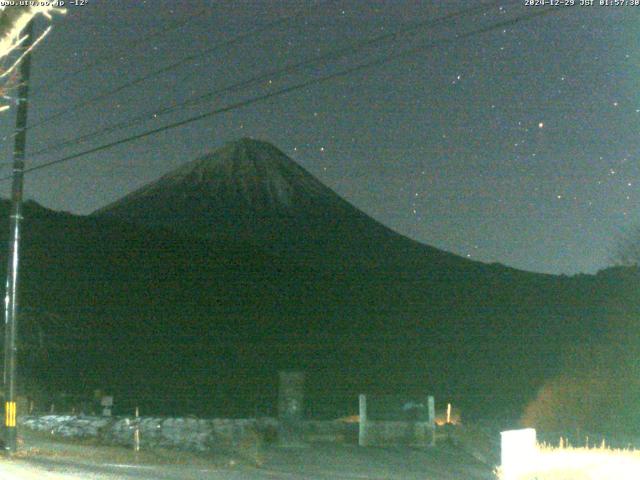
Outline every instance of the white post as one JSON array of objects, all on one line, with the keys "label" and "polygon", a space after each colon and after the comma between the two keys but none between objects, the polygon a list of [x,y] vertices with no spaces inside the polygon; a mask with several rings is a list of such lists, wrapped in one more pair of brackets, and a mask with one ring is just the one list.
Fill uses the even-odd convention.
[{"label": "white post", "polygon": [[367,403],[365,394],[360,394],[359,397],[359,446],[367,446],[368,441],[367,436]]},{"label": "white post", "polygon": [[136,423],[134,433],[134,451],[139,453],[140,449],[140,438],[139,417],[139,407],[136,407],[135,412]]},{"label": "white post", "polygon": [[515,479],[529,467],[537,462],[537,454],[536,433],[535,429],[529,428],[528,429],[514,430],[501,432],[501,457],[502,479],[507,480]]},{"label": "white post", "polygon": [[428,396],[428,419],[429,427],[431,430],[431,435],[430,446],[435,446],[436,436],[435,412],[435,402],[433,396]]},{"label": "white post", "polygon": [[278,405],[278,417],[279,423],[278,440],[281,446],[298,446],[303,445],[304,386],[305,374],[301,371],[279,371],[279,378]]}]

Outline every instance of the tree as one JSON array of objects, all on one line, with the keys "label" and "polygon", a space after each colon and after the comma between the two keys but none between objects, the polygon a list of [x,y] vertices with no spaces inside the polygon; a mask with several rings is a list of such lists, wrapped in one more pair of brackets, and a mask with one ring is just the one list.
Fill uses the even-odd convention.
[{"label": "tree", "polygon": [[[44,6],[44,1],[42,6],[0,6],[0,96],[6,99],[10,91],[15,87],[18,80],[16,73],[17,67],[28,52],[24,52],[16,59],[11,59],[12,55],[22,44],[27,38],[23,33],[29,22],[39,15],[44,16],[50,20],[53,13],[64,13],[64,10],[54,5]],[[51,26],[33,42],[32,49],[49,33]],[[0,103],[0,111],[7,110],[11,106]],[[56,2],[49,2],[55,5]]]},{"label": "tree", "polygon": [[522,418],[522,425],[529,427],[534,427],[545,433],[575,434],[576,432],[612,435],[618,434],[637,435],[640,431],[640,350],[634,337],[624,338],[617,337],[615,342],[609,341],[596,345],[580,345],[565,351],[560,374],[554,379],[547,381],[539,391],[537,396],[526,408]]},{"label": "tree", "polygon": [[640,226],[627,231],[618,237],[613,254],[612,259],[616,265],[625,266],[633,266],[637,267],[640,266]]}]

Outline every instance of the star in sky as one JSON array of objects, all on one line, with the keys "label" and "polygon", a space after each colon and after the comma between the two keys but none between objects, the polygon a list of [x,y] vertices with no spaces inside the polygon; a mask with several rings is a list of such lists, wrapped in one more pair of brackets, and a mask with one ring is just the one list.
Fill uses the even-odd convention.
[{"label": "star in sky", "polygon": [[[31,176],[27,182],[27,194],[49,207],[86,214],[229,140],[246,135],[271,141],[345,198],[386,225],[421,242],[483,261],[497,261],[523,269],[558,273],[593,272],[606,266],[615,233],[640,221],[640,209],[634,209],[640,139],[637,133],[639,70],[636,50],[640,9],[576,9],[533,19],[466,39],[459,38],[462,32],[527,12],[516,4],[446,24],[438,30],[422,31],[387,46],[308,69],[295,78],[306,78],[440,38],[449,39],[442,45],[376,68],[234,111],[153,138]],[[277,31],[266,31],[200,59],[175,75],[154,80],[65,118],[54,126],[31,131],[28,144],[32,152],[56,141],[139,114],[141,109],[175,103],[177,96],[197,95],[377,34],[395,31],[417,21],[447,14],[467,4],[459,0],[448,2],[408,2],[344,7],[327,6],[282,24]],[[117,64],[87,71],[68,88],[53,89],[31,102],[29,116],[34,122],[75,101],[118,86],[123,81],[194,53],[200,46],[226,42],[238,32],[249,32],[299,8],[298,1],[235,3],[228,15],[216,15],[209,0],[189,1],[189,12],[200,8],[213,14],[194,19],[162,41],[149,43],[136,58],[132,48],[114,57]],[[117,10],[93,1],[87,8],[70,10],[38,52],[32,70],[34,89],[43,88],[56,74],[71,71],[122,45],[138,45],[146,32],[160,29],[181,13],[138,3]],[[262,80],[254,90],[215,100],[216,107],[287,85],[292,76]],[[179,110],[171,118],[147,116],[155,127],[184,117]],[[96,179],[101,165],[108,165],[113,177]],[[14,124],[7,118],[2,136],[11,137]],[[567,250],[566,246],[581,243],[586,248]],[[174,2],[157,0],[172,9]]]}]

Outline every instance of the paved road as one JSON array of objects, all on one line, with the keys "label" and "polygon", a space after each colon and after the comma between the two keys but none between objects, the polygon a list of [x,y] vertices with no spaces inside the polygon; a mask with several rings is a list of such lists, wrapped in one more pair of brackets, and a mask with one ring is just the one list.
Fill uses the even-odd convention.
[{"label": "paved road", "polygon": [[195,468],[184,466],[141,466],[121,464],[90,465],[67,462],[59,462],[33,461],[16,461],[0,463],[0,479],[5,480],[145,480],[272,480],[276,479],[287,480],[299,479],[304,480],[362,480],[366,479],[377,480],[383,480],[383,477],[374,477],[366,475],[338,475],[334,472],[312,472],[306,473],[281,471],[270,469],[245,467],[247,466],[219,469]]},{"label": "paved road", "polygon": [[24,460],[0,461],[0,479],[6,480],[126,480],[223,480],[274,478],[268,477],[253,476],[253,472],[236,469],[211,469],[183,466],[158,466],[118,464],[91,465],[86,463],[77,463],[65,461],[57,461],[41,459],[29,459]]}]

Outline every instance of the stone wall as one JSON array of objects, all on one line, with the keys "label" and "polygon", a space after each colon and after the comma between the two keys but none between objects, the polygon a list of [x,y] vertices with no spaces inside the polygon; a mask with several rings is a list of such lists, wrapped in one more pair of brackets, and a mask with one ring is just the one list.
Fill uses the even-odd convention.
[{"label": "stone wall", "polygon": [[[278,422],[275,418],[221,419],[200,419],[192,417],[174,418],[148,417],[111,417],[67,415],[19,416],[19,427],[50,434],[56,437],[72,439],[96,439],[105,444],[128,446],[133,446],[135,429],[139,428],[140,448],[150,448],[159,447],[197,452],[205,452],[223,448],[253,445],[257,442],[268,443],[277,441]],[[411,426],[404,422],[367,421],[368,445],[386,445],[407,443],[407,437],[414,439],[410,443],[429,443],[432,434],[427,423],[419,422]],[[333,421],[309,421],[302,422],[304,442],[325,442],[357,444],[359,424],[355,422]]]},{"label": "stone wall", "polygon": [[61,415],[48,415],[44,416],[24,416],[19,418],[19,426],[36,431],[45,432],[58,437],[79,439],[96,438],[105,443],[132,447],[136,428],[140,431],[140,447],[160,447],[202,452],[213,450],[218,447],[231,447],[246,443],[252,443],[273,437],[277,427],[277,421],[271,418],[255,419],[224,419],[168,418],[142,417],[138,418]]}]

